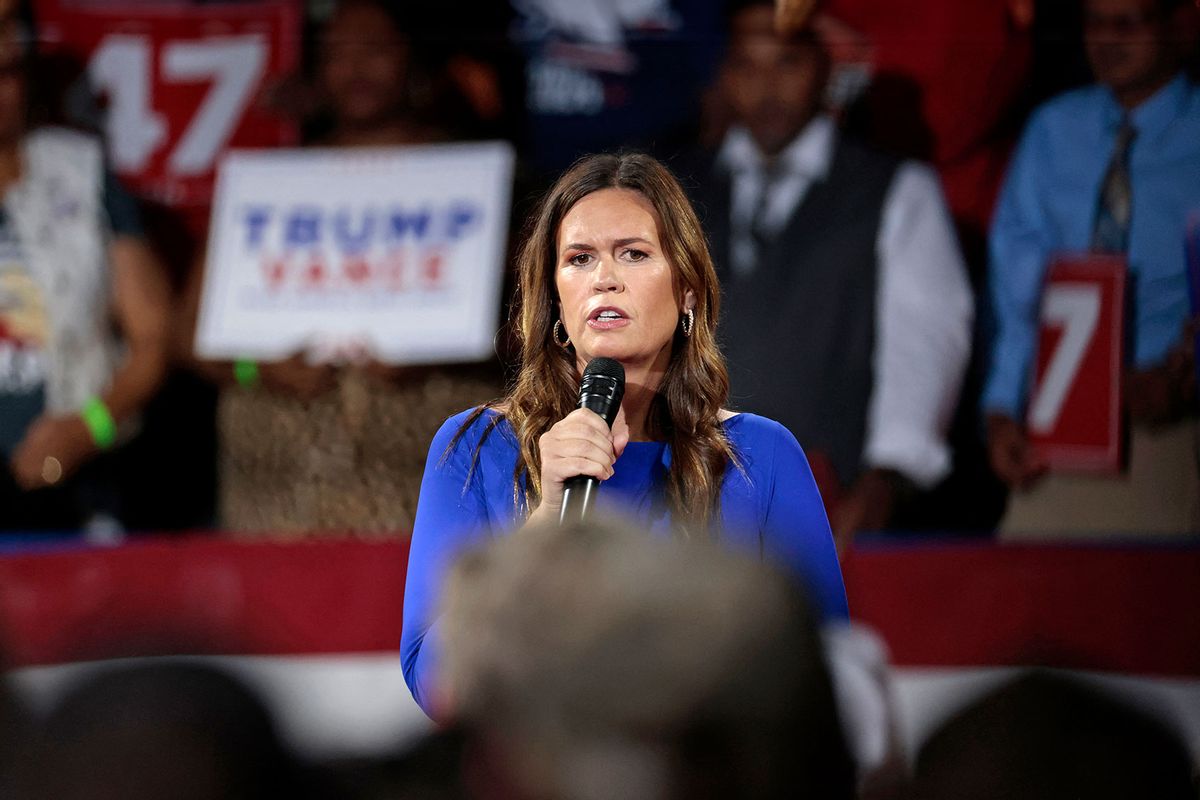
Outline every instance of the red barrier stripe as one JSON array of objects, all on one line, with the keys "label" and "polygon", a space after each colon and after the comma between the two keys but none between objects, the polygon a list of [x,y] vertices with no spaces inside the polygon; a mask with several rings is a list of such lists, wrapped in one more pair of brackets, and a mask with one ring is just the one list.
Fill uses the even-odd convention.
[{"label": "red barrier stripe", "polygon": [[1042,665],[1163,676],[1200,676],[1200,546],[1006,545],[964,544],[943,546],[858,548],[849,554],[843,564],[852,616],[878,629],[890,646],[894,663],[904,666]]},{"label": "red barrier stripe", "polygon": [[246,543],[215,539],[210,536],[138,541],[119,547],[0,557],[0,651],[13,666],[57,663],[105,657],[175,653],[284,654],[398,651],[408,541],[366,542],[347,539],[286,543]]},{"label": "red barrier stripe", "polygon": [[[112,549],[81,549],[0,557],[0,648],[11,665],[49,664],[106,657],[168,653],[301,654],[398,651],[407,550],[407,541],[368,542],[349,539],[280,543],[245,543],[198,536],[138,541]],[[1167,676],[1200,676],[1200,547],[1134,547],[968,544],[856,547],[845,557],[844,568],[852,615],[881,632],[899,666],[980,666],[1033,664]]]}]

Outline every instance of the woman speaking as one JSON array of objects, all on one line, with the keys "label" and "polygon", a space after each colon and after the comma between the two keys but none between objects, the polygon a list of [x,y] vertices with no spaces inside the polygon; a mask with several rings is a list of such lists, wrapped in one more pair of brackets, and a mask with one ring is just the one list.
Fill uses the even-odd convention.
[{"label": "woman speaking", "polygon": [[[716,339],[719,287],[698,219],[682,190],[667,169],[648,155],[587,156],[562,175],[544,198],[519,255],[515,314],[521,366],[511,390],[502,400],[449,418],[434,437],[420,492],[408,565],[402,640],[403,673],[416,701],[434,717],[442,707],[436,694],[437,606],[442,578],[457,555],[489,537],[511,531],[523,523],[559,519],[566,481],[581,474],[601,481],[597,509],[617,510],[655,533],[708,532],[728,544],[776,561],[802,580],[816,609],[825,619],[846,617],[845,594],[829,525],[807,461],[793,436],[774,420],[725,410],[729,379]],[[597,356],[615,360],[625,368],[625,392],[611,429],[594,411],[576,407],[584,367]]]}]

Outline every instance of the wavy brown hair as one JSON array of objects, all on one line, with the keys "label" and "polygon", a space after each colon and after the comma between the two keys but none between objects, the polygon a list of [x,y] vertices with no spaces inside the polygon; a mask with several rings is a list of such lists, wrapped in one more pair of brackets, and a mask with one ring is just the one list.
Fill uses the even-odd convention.
[{"label": "wavy brown hair", "polygon": [[667,497],[676,519],[701,531],[708,526],[717,508],[725,468],[737,460],[718,417],[729,394],[728,374],[715,335],[719,306],[719,285],[700,222],[680,185],[666,167],[647,154],[593,155],[578,160],[551,188],[528,223],[518,259],[518,286],[512,314],[519,351],[519,371],[506,397],[475,412],[462,427],[464,431],[489,407],[501,412],[488,429],[506,417],[519,443],[519,455],[512,479],[515,498],[525,482],[528,511],[534,508],[541,497],[539,437],[576,408],[580,379],[574,347],[561,347],[552,336],[558,305],[556,282],[558,232],[563,217],[584,197],[603,188],[621,188],[640,192],[656,210],[659,238],[672,271],[675,297],[679,302],[689,289],[695,294],[694,325],[690,337],[676,329],[670,361],[650,408],[647,421],[649,435],[669,443],[672,457],[667,479]]}]

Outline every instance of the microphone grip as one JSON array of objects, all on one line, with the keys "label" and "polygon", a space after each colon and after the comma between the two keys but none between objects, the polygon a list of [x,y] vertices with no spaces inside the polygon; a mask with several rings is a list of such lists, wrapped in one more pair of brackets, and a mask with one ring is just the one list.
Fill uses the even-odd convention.
[{"label": "microphone grip", "polygon": [[599,487],[599,481],[591,476],[578,475],[563,482],[564,489],[559,522],[563,525],[582,521],[591,513]]},{"label": "microphone grip", "polygon": [[[590,360],[581,378],[578,408],[587,408],[600,416],[611,429],[619,410],[624,391],[625,372],[620,363],[612,359],[600,357]],[[580,475],[566,480],[563,485],[563,497],[560,513],[560,525],[581,522],[591,513],[599,487],[600,481],[592,477]]]}]

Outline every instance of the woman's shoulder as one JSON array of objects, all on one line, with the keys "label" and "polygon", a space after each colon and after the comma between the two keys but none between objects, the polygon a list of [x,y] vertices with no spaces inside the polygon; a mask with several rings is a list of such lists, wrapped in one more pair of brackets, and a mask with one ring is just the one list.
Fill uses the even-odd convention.
[{"label": "woman's shoulder", "polygon": [[800,444],[788,428],[776,420],[755,414],[743,412],[728,417],[723,423],[726,435],[734,450],[740,469],[752,483],[759,483],[782,470],[789,471],[798,468],[807,468],[807,458]]},{"label": "woman's shoulder", "polygon": [[747,412],[730,412],[721,420],[726,434],[734,445],[754,443],[775,443],[781,441],[796,443],[795,437],[784,425],[770,418]]},{"label": "woman's shoulder", "polygon": [[476,406],[464,410],[447,418],[442,424],[434,437],[431,449],[438,452],[461,451],[472,454],[485,439],[489,442],[495,438],[491,434],[500,433],[499,439],[510,439],[509,426],[501,411],[491,406]]},{"label": "woman's shoulder", "polygon": [[490,406],[473,406],[450,416],[441,424],[436,438],[447,436],[453,437],[461,432],[464,436],[471,435],[477,437],[490,426],[507,425],[500,411]]}]

